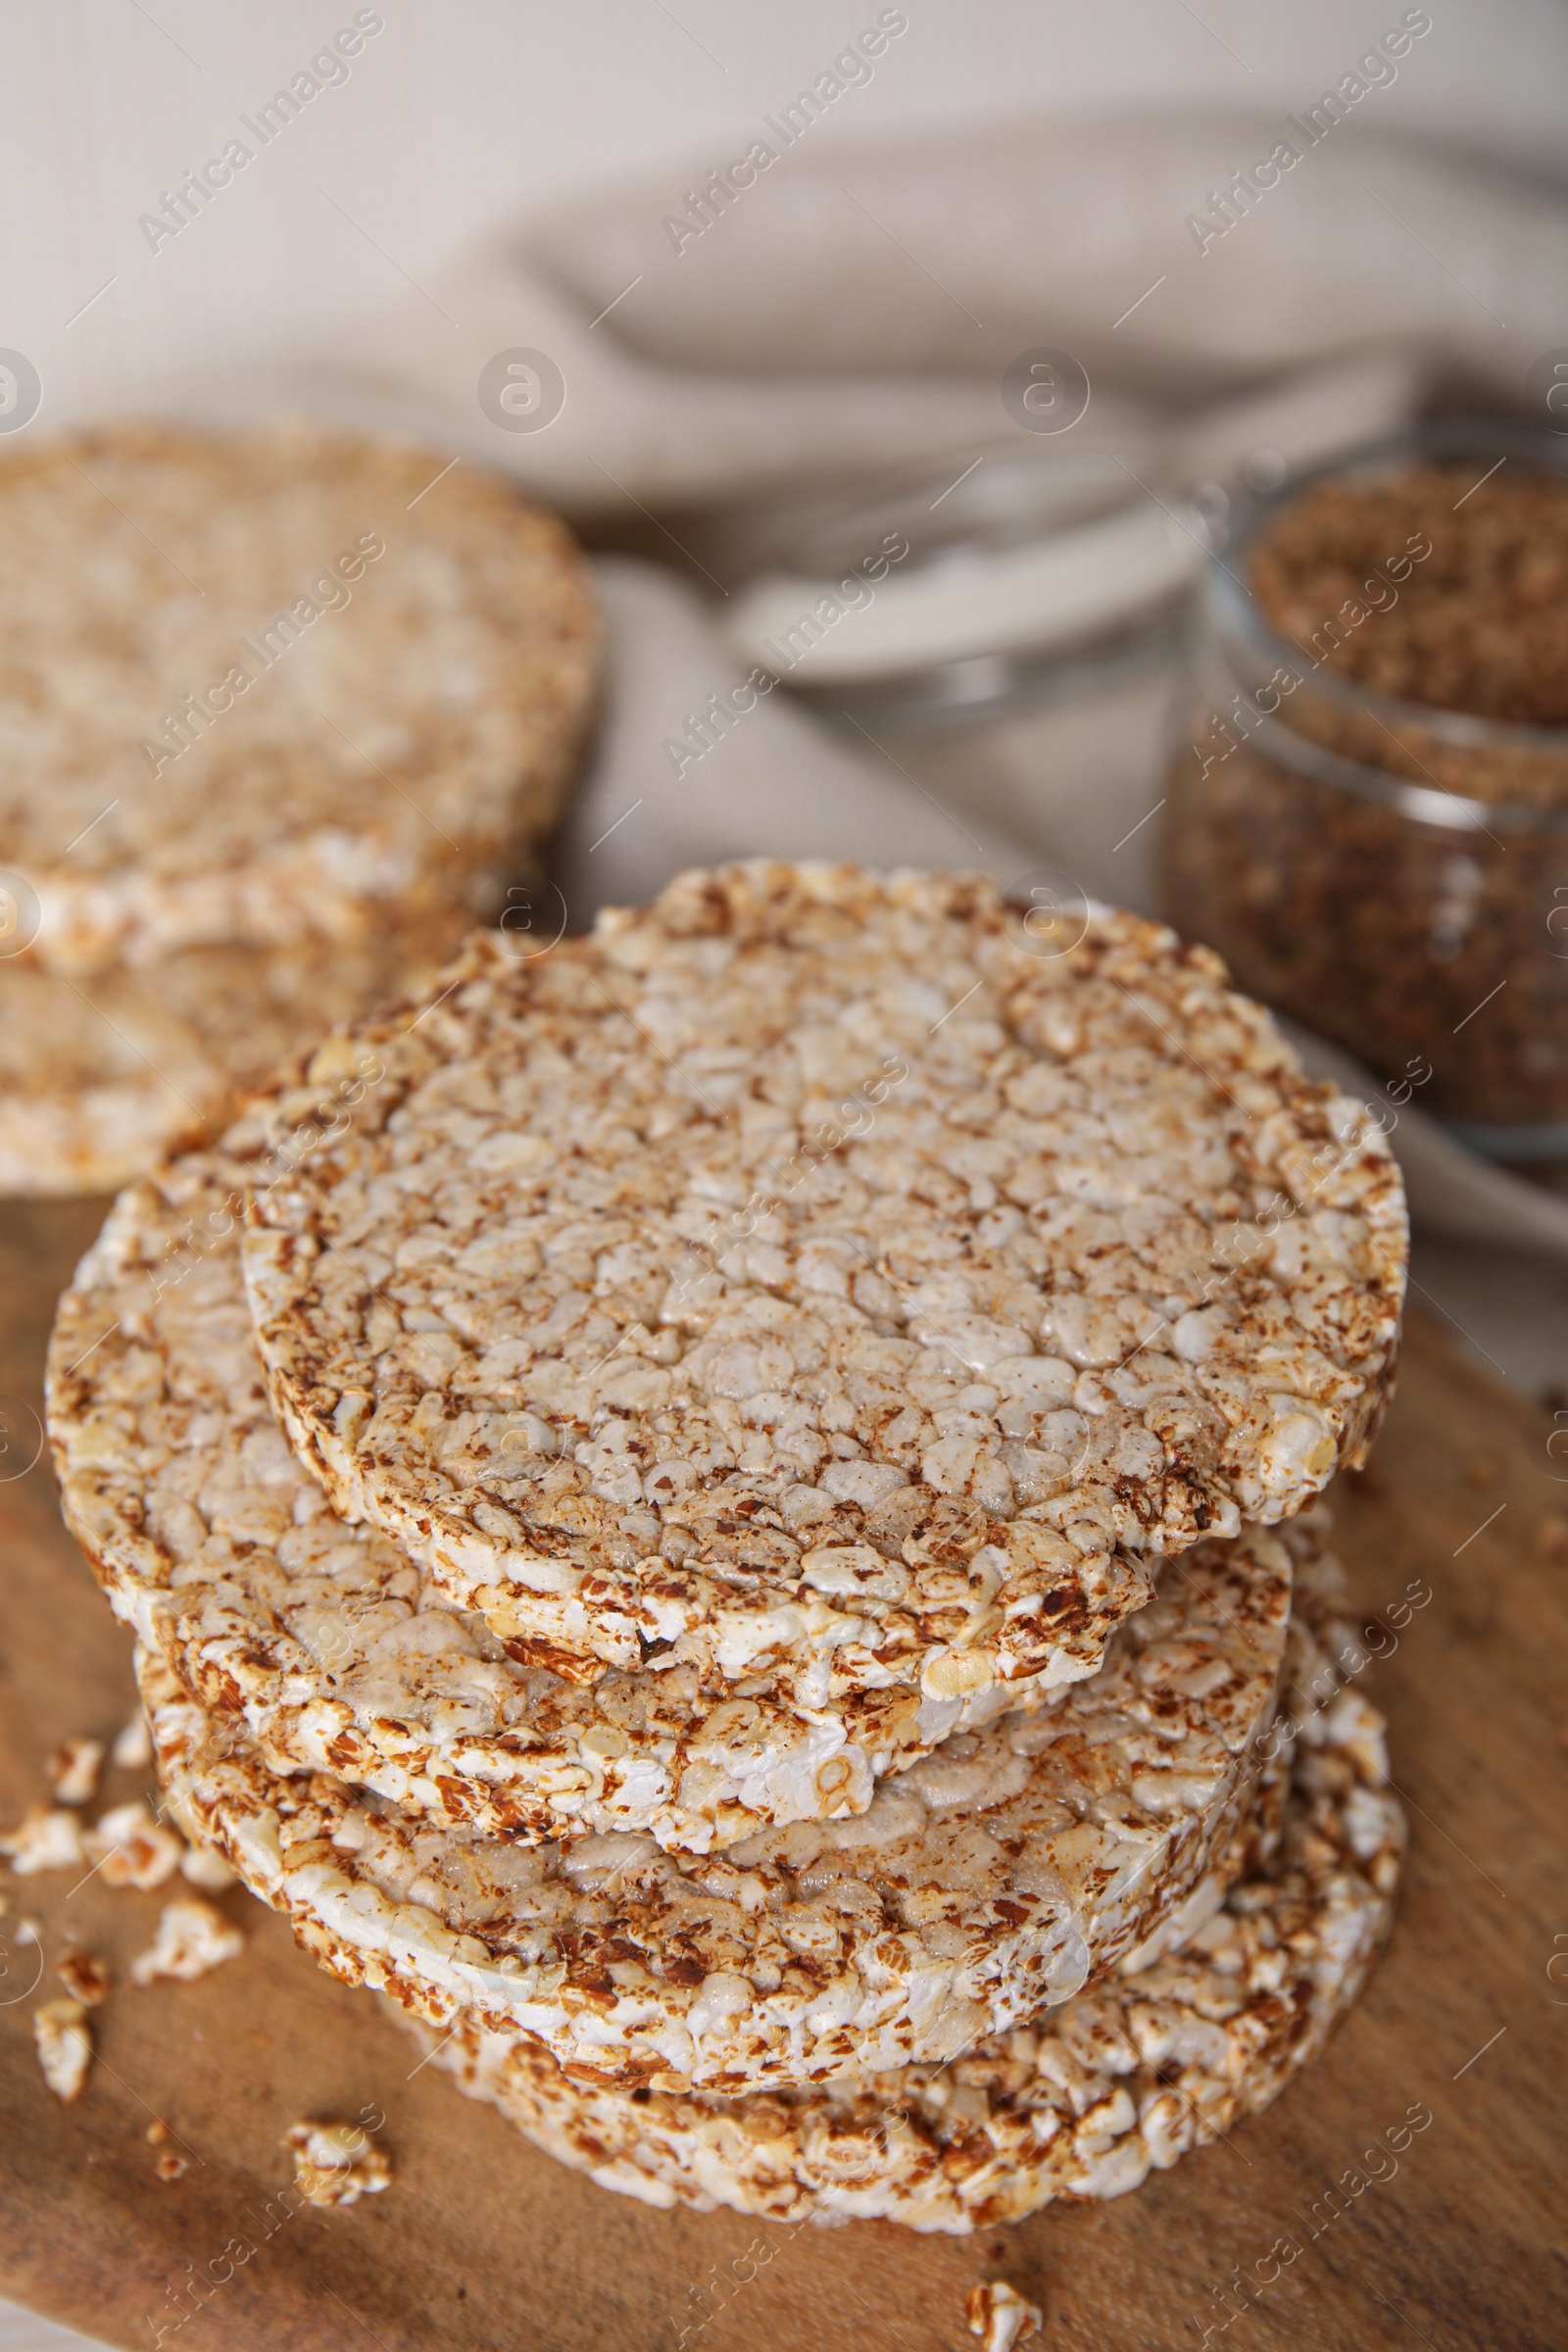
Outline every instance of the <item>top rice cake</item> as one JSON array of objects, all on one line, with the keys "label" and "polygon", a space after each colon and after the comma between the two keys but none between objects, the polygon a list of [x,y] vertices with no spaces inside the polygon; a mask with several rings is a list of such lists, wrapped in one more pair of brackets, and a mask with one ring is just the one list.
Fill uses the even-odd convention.
[{"label": "top rice cake", "polygon": [[288,424],[227,438],[130,424],[46,444],[0,464],[0,851],[32,960],[72,972],[155,959],[179,947],[357,939],[394,906],[403,922],[470,898],[476,874],[549,828],[585,728],[597,661],[597,625],[582,559],[564,528],[501,480],[420,447]]},{"label": "top rice cake", "polygon": [[1070,953],[1041,956],[1021,910],[985,879],[759,862],[682,874],[647,908],[603,912],[592,935],[521,963],[499,938],[473,940],[416,1017],[366,1023],[317,1060],[372,1050],[387,1074],[330,1142],[293,1149],[289,1122],[308,1098],[280,1085],[257,1113],[270,1173],[254,1196],[244,1256],[261,1349],[283,1425],[342,1511],[391,1533],[520,1660],[585,1681],[659,1662],[688,1664],[714,1697],[782,1694],[806,1708],[903,1683],[943,1697],[1092,1672],[1113,1624],[1149,1596],[1149,1559],[1297,1511],[1368,1444],[1392,1379],[1407,1246],[1397,1168],[1367,1109],[1306,1080],[1264,1010],[1230,991],[1219,958],[1131,915],[1094,908]]}]

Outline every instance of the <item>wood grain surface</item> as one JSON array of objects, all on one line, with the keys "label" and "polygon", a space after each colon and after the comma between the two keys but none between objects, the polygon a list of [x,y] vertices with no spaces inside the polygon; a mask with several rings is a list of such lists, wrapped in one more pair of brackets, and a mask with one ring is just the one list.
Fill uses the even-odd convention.
[{"label": "wood grain surface", "polygon": [[[164,1894],[110,1890],[72,1872],[0,1881],[11,1905],[0,1947],[0,2291],[115,2343],[206,2352],[672,2352],[683,2343],[706,2352],[944,2352],[970,2343],[962,2308],[970,2284],[1002,2275],[1044,2306],[1050,2352],[1177,2352],[1205,2342],[1241,2352],[1542,2352],[1564,2345],[1562,2097],[1568,2042],[1568,1459],[1553,1459],[1551,1424],[1493,1382],[1429,1323],[1413,1320],[1396,1402],[1369,1473],[1341,1487],[1337,1520],[1362,1609],[1385,1610],[1418,1578],[1433,1592],[1366,1682],[1391,1720],[1394,1773],[1413,1811],[1412,1850],[1394,1940],[1363,2000],[1322,2060],[1266,2115],[1115,2203],[1060,2209],[968,2239],[922,2239],[885,2224],[817,2230],[649,2211],[557,2167],[416,2056],[368,1996],[338,1986],[295,1948],[282,1926],[237,1890],[218,1899],[249,1936],[245,1955],[194,1985],[129,1986],[127,1960],[149,1940]],[[61,1525],[46,1460],[19,1476],[16,1454],[0,1493],[0,1822],[44,1794],[44,1758],[67,1734],[113,1734],[131,1710],[127,1645]],[[102,1210],[79,1202],[0,1211],[0,1391],[34,1412],[51,1303]],[[349,2211],[268,2212],[291,2174],[279,2136],[298,2117],[382,2108],[395,2184]],[[71,1941],[108,1955],[117,1981],[96,2020],[99,2053],[85,2093],[67,2110],[44,2087],[29,2020]],[[145,2133],[163,2118],[190,2169],[165,2184]],[[1415,2106],[1433,2119],[1396,2157],[1367,2155]],[[24,1913],[39,1921],[45,1982],[29,1992],[40,1952],[14,1934]],[[136,1794],[148,1776],[121,1771],[106,1781],[107,1799]],[[1274,2278],[1268,2250],[1284,2236],[1301,2249]]]}]

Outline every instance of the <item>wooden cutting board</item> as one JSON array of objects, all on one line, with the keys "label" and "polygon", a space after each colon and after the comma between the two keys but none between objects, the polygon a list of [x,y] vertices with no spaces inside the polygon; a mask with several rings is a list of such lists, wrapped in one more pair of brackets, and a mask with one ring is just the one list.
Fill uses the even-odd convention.
[{"label": "wooden cutting board", "polygon": [[[320,1974],[275,1920],[237,1890],[220,1899],[250,1937],[244,1956],[195,1984],[130,1988],[125,1964],[149,1939],[163,1896],[74,1886],[74,1873],[2,1880],[12,1910],[40,1920],[47,1981],[29,1995],[38,1951],[10,1934],[0,1978],[0,2291],[114,2343],[200,2352],[678,2352],[932,2351],[970,2344],[962,2310],[969,2285],[1001,2275],[1044,2306],[1051,2352],[1194,2352],[1205,2341],[1243,2352],[1526,2352],[1564,2344],[1562,2108],[1568,2057],[1568,1433],[1552,1453],[1552,1425],[1493,1382],[1429,1322],[1412,1320],[1398,1397],[1369,1474],[1344,1483],[1337,1517],[1361,1607],[1386,1610],[1418,1578],[1433,1591],[1367,1684],[1391,1719],[1394,1773],[1413,1811],[1413,1846],[1395,1937],[1365,1998],[1321,2061],[1266,2115],[1116,2203],[1052,2210],[971,2239],[921,2239],[885,2224],[818,2230],[646,2210],[556,2166],[426,2065],[370,2000]],[[127,1645],[60,1523],[46,1462],[0,1485],[0,1822],[44,1794],[43,1759],[65,1735],[113,1733],[131,1712]],[[0,1389],[34,1410],[51,1303],[101,1212],[85,1203],[6,1210],[0,1218]],[[269,2222],[268,2201],[291,2177],[279,2136],[296,2118],[382,2108],[395,2184],[358,2207]],[[29,2017],[70,1938],[108,1955],[116,1971],[88,2089],[67,2110],[46,2090],[33,2054]],[[166,2185],[144,2131],[158,2117],[190,2164]],[[1433,2119],[1396,2159],[1368,2152],[1415,2107]],[[1302,2249],[1269,2285],[1269,2249],[1284,2236]],[[108,1797],[134,1795],[147,1776],[117,1773]]]}]

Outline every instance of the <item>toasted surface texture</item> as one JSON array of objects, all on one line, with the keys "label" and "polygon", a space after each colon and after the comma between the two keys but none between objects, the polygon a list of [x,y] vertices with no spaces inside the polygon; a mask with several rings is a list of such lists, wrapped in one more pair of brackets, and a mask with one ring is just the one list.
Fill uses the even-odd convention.
[{"label": "toasted surface texture", "polygon": [[[775,2221],[891,2219],[920,2230],[965,2232],[1022,2217],[1054,2197],[1120,2195],[1270,2102],[1316,2053],[1358,1992],[1387,1927],[1399,1843],[1392,1798],[1353,1809],[1359,1853],[1340,1798],[1344,1768],[1316,1753],[1302,1755],[1283,1852],[1272,1872],[1245,1881],[1179,1953],[1082,1992],[1059,2009],[941,2068],[906,2068],[863,2086],[735,2099],[654,2091],[640,2103],[621,2090],[571,2082],[535,2041],[488,2032],[467,2018],[435,2054],[468,2091],[494,2101],[546,2151],[609,2187],[657,2205],[728,2206]],[[1302,1866],[1307,1838],[1334,1843],[1334,1870]]]},{"label": "toasted surface texture", "polygon": [[[586,1681],[672,1653],[708,1690],[801,1703],[906,1685],[941,1698],[1091,1671],[1113,1625],[1147,1596],[1149,1560],[1296,1510],[1364,1447],[1389,1392],[1405,1265],[1404,1206],[1395,1163],[1366,1110],[1306,1082],[1264,1011],[1229,991],[1218,959],[1135,917],[1090,910],[1079,945],[1052,957],[985,880],[759,863],[682,875],[648,908],[604,913],[593,936],[519,964],[496,937],[471,943],[414,1030],[362,1029],[389,1073],[347,1133],[259,1199],[244,1251],[262,1349],[281,1417],[342,1509],[394,1535],[518,1657]],[[274,1133],[296,1115],[286,1087],[270,1105]]]},{"label": "toasted surface texture", "polygon": [[0,526],[7,547],[0,609],[0,843],[37,899],[33,960],[75,972],[162,956],[179,946],[363,939],[394,905],[405,920],[466,899],[474,871],[548,828],[589,715],[598,633],[582,562],[566,531],[498,479],[460,464],[433,487],[444,458],[421,447],[289,424],[228,438],[131,424],[42,444],[0,465]]},{"label": "toasted surface texture", "polygon": [[[1143,1624],[1120,1671],[1073,1689],[999,1685],[971,1699],[935,1700],[906,1686],[858,1693],[806,1714],[775,1699],[704,1699],[690,1667],[670,1663],[585,1686],[512,1660],[479,1617],[456,1610],[403,1550],[372,1529],[346,1524],[290,1451],[272,1416],[240,1278],[237,1215],[248,1165],[212,1150],[188,1154],[123,1194],[61,1302],[50,1351],[50,1420],[66,1516],[120,1612],[208,1709],[242,1726],[274,1770],[331,1772],[438,1821],[521,1839],[638,1830],[699,1853],[797,1820],[864,1813],[880,1776],[983,1721],[993,1701],[1031,1699],[1084,1740],[1119,1736],[1124,1701],[1150,1729],[1144,1770],[1163,1774],[1162,1819],[1225,1803],[1280,1664],[1287,1587],[1278,1564],[1253,1566],[1256,1544],[1231,1564],[1238,1595],[1206,1613],[1187,1609],[1194,1569],[1171,1570],[1171,1600]],[[1179,1640],[1169,1684],[1161,1683],[1162,1640]],[[375,1084],[369,1059],[359,1097]]]},{"label": "toasted surface texture", "polygon": [[[271,1772],[237,1723],[191,1703],[159,1659],[142,1663],[160,1773],[191,1835],[220,1845],[254,1891],[289,1915],[300,1939],[345,1980],[389,1986],[438,2024],[469,2006],[496,2028],[533,2032],[575,2073],[623,2084],[706,2082],[729,2092],[949,2056],[1068,1995],[1138,1943],[1202,1880],[1250,1802],[1273,1710],[1292,1583],[1291,1554],[1281,1538],[1261,1531],[1240,1542],[1215,1541],[1166,1567],[1157,1598],[1122,1629],[1100,1675],[977,1734],[961,1734],[882,1786],[863,1816],[768,1830],[710,1856],[662,1852],[650,1837],[619,1833],[528,1848],[423,1826],[327,1776]],[[1290,1530],[1294,1545],[1316,1557],[1315,1536]]]},{"label": "toasted surface texture", "polygon": [[[964,2233],[1022,2217],[1054,2198],[1118,2196],[1271,2102],[1317,2053],[1360,1989],[1390,1922],[1404,1841],[1402,1812],[1384,1785],[1381,1721],[1362,1700],[1345,1693],[1319,1713],[1302,1704],[1293,1769],[1279,1751],[1283,1825],[1270,1833],[1267,1802],[1180,1920],[1177,1948],[1131,1954],[1118,1973],[1054,2010],[941,2066],[904,2067],[868,2081],[729,2100],[697,2092],[624,2091],[568,2078],[537,2042],[463,2020],[434,2055],[471,2094],[493,2100],[544,2150],[609,2187],[658,2206],[727,2207],[780,2222],[890,2218],[917,2230]],[[1313,1671],[1310,1648],[1297,1630],[1297,1676]]]},{"label": "toasted surface texture", "polygon": [[462,912],[454,908],[443,921],[432,909],[418,926],[387,922],[363,939],[339,943],[306,942],[274,949],[205,947],[174,951],[154,969],[128,968],[72,974],[0,961],[0,1195],[70,1195],[111,1191],[130,1181],[182,1139],[222,1125],[240,1096],[330,1027],[422,988],[463,934]]}]

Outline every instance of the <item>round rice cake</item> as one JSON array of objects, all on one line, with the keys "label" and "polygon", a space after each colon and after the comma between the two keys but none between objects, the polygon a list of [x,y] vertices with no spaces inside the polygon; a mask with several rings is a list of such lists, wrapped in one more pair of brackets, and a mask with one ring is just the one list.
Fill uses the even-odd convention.
[{"label": "round rice cake", "polygon": [[[497,1836],[535,1838],[646,1828],[662,1843],[703,1853],[773,1824],[864,1812],[878,1779],[1009,1704],[1048,1696],[1037,1685],[999,1685],[970,1698],[933,1699],[906,1686],[861,1693],[806,1717],[765,1699],[704,1702],[689,1669],[672,1663],[586,1687],[512,1661],[478,1617],[456,1610],[406,1554],[371,1529],[345,1524],[288,1449],[271,1414],[241,1284],[235,1222],[249,1166],[210,1150],[181,1156],[122,1194],[61,1301],[50,1350],[50,1422],[65,1515],[121,1614],[215,1714],[238,1715],[273,1769],[333,1771],[409,1809]],[[1254,1675],[1274,1673],[1281,1620],[1266,1607],[1229,1621],[1227,1715],[1210,1708],[1180,1737],[1235,1740],[1255,1706]]]},{"label": "round rice cake", "polygon": [[1279,1838],[1236,1841],[1241,1853],[1208,1879],[1154,1947],[1128,1955],[1116,1973],[1048,2014],[938,2066],[910,2066],[869,2080],[725,2099],[702,2091],[623,2090],[566,2076],[541,2043],[463,2016],[440,2041],[399,2003],[419,2039],[470,2094],[493,2101],[543,2150],[600,2184],[659,2207],[731,2208],[776,2222],[888,2219],[917,2230],[965,2233],[1022,2218],[1056,2197],[1117,2197],[1269,2104],[1316,2055],[1358,1993],[1390,1925],[1405,1838],[1401,1810],[1385,1786],[1381,1719],[1353,1696],[1312,1714],[1290,1770]]},{"label": "round rice cake", "polygon": [[501,478],[459,465],[417,445],[286,424],[231,437],[130,423],[37,445],[0,464],[0,527],[8,551],[0,591],[0,836],[6,867],[21,875],[31,959],[72,973],[163,957],[178,947],[361,940],[393,910],[405,921],[469,902],[475,869],[498,868],[552,822],[589,716],[599,637],[584,563],[565,529]]},{"label": "round rice cake", "polygon": [[221,1126],[242,1095],[328,1028],[423,987],[463,935],[464,918],[455,910],[442,923],[431,910],[419,925],[383,923],[364,939],[333,944],[308,941],[284,948],[200,947],[175,951],[155,967],[73,974],[0,960],[0,1196],[58,1196],[110,1192],[126,1183],[180,1142]]},{"label": "round rice cake", "polygon": [[[593,933],[519,966],[497,940],[472,941],[408,1035],[369,1022],[350,1034],[387,1060],[390,1077],[348,1133],[260,1199],[243,1248],[260,1342],[280,1417],[342,1511],[390,1533],[521,1659],[587,1681],[675,1652],[711,1694],[790,1696],[802,1707],[905,1684],[941,1698],[1091,1671],[1114,1623],[1148,1595],[1142,1562],[1294,1512],[1367,1445],[1391,1384],[1407,1245],[1397,1168],[1367,1109],[1307,1081],[1263,1009],[1229,991],[1219,959],[1136,917],[1092,909],[1071,952],[1043,957],[1021,912],[986,880],[758,862],[679,876],[650,907],[603,912]],[[270,1114],[286,1131],[294,1106],[282,1088]]]},{"label": "round rice cake", "polygon": [[[256,1165],[209,1149],[182,1155],[123,1193],[60,1303],[50,1352],[50,1420],[65,1515],[120,1613],[214,1714],[240,1718],[271,1769],[334,1772],[410,1810],[492,1836],[532,1839],[646,1829],[662,1844],[703,1853],[772,1825],[864,1812],[880,1777],[1046,1690],[1027,1681],[944,1699],[907,1684],[858,1692],[806,1713],[775,1697],[709,1699],[672,1652],[658,1665],[585,1685],[512,1659],[479,1616],[458,1610],[407,1553],[373,1529],[345,1523],[289,1449],[272,1415],[241,1280],[237,1225],[245,1182],[258,1183]],[[1202,1738],[1236,1732],[1255,1703],[1248,1676],[1273,1673],[1278,1626],[1268,1615],[1235,1623],[1231,1719],[1205,1712]],[[318,1116],[325,1133],[342,1096],[332,1087]],[[369,1058],[348,1116],[382,1066]]]},{"label": "round rice cake", "polygon": [[1274,1707],[1292,1587],[1292,1553],[1277,1535],[1258,1531],[1240,1541],[1214,1540],[1167,1566],[1155,1600],[1121,1629],[1100,1674],[979,1733],[961,1734],[881,1786],[861,1816],[770,1829],[709,1856],[662,1850],[651,1837],[620,1833],[527,1847],[435,1828],[324,1775],[274,1773],[237,1723],[191,1702],[160,1659],[142,1663],[160,1775],[191,1835],[220,1846],[252,1890],[290,1916],[298,1937],[344,1980],[392,1986],[440,2027],[470,2008],[496,2030],[535,2034],[574,2075],[623,2085],[702,2083],[727,2093],[947,2058],[1068,1996],[1147,1937],[1203,1878],[1250,1803]]}]

